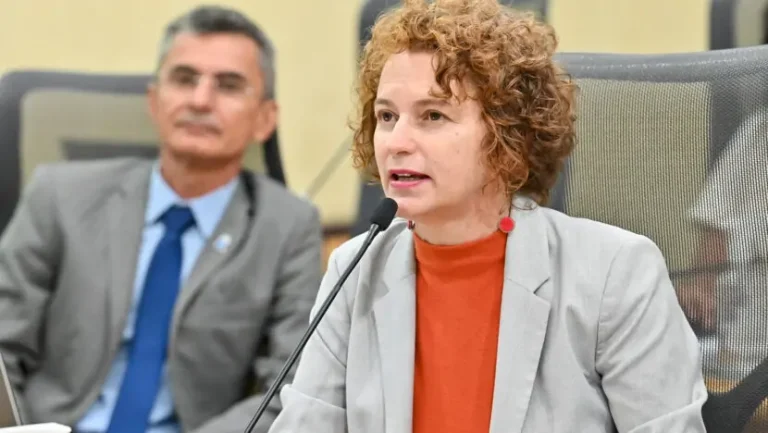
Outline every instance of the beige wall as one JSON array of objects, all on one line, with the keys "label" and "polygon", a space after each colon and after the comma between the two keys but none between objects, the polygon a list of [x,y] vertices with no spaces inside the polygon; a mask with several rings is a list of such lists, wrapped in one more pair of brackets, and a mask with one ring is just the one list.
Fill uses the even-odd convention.
[{"label": "beige wall", "polygon": [[560,51],[622,52],[631,53],[654,53],[699,51],[707,49],[709,34],[708,26],[710,0],[549,0],[551,7],[548,19],[560,35]]},{"label": "beige wall", "polygon": [[[346,121],[351,105],[350,93],[355,64],[359,0],[287,0],[230,0],[217,3],[235,6],[257,21],[271,36],[277,48],[278,99],[281,105],[280,131],[285,165],[291,188],[302,193],[328,156],[347,136]],[[199,2],[188,0],[0,0],[0,71],[21,67],[42,67],[98,71],[146,72],[153,67],[157,44],[162,28],[168,20]],[[357,196],[356,176],[348,165],[338,171],[316,199],[321,208],[325,222],[332,223],[347,220],[353,213]]]},{"label": "beige wall", "polygon": [[[323,163],[349,134],[345,126],[351,104],[359,0],[230,0],[219,3],[236,6],[256,20],[272,37],[278,49],[278,97],[282,107],[280,125],[283,153],[290,184],[295,191],[302,193]],[[161,27],[171,18],[197,3],[191,0],[0,0],[0,71],[21,67],[38,67],[101,71],[145,72],[152,68]],[[645,52],[693,51],[707,48],[707,0],[551,0],[551,21],[560,33],[562,51],[596,51]],[[348,164],[337,172],[315,200],[321,209],[325,223],[345,223],[354,217],[357,199],[357,178]]]}]

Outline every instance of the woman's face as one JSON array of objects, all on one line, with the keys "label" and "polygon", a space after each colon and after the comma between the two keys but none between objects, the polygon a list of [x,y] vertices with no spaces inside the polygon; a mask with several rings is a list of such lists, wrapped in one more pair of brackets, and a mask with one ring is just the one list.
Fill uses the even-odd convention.
[{"label": "woman's face", "polygon": [[385,194],[399,203],[398,215],[417,222],[441,221],[447,219],[458,219],[470,212],[475,212],[483,200],[483,187],[488,181],[480,147],[488,130],[481,118],[481,105],[475,100],[465,99],[461,102],[454,98],[447,100],[432,97],[430,91],[439,89],[435,79],[432,53],[406,51],[391,56],[383,68],[374,109],[378,120],[374,135],[375,156]]}]

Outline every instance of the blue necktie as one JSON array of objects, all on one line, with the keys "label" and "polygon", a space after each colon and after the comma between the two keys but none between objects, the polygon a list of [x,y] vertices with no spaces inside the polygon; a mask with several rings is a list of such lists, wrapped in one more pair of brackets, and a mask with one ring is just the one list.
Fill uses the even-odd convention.
[{"label": "blue necktie", "polygon": [[156,248],[148,269],[142,294],[137,311],[134,335],[130,346],[128,363],[107,433],[143,433],[147,431],[150,416],[160,385],[167,349],[170,326],[174,306],[179,289],[182,260],[181,235],[194,224],[194,218],[189,208],[173,206],[161,217],[166,232]]}]

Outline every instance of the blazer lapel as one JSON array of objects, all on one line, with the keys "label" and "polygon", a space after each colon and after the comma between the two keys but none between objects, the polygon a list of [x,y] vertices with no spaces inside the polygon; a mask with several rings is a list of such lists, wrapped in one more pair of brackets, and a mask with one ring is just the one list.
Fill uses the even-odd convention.
[{"label": "blazer lapel", "polygon": [[[180,292],[174,310],[172,328],[171,344],[173,344],[178,323],[180,319],[192,301],[214,272],[222,266],[226,261],[240,250],[248,237],[255,236],[259,226],[257,218],[249,236],[246,236],[248,227],[251,223],[247,214],[248,204],[244,188],[240,183],[234,193],[229,205],[216,229],[206,243],[197,260],[186,282]],[[229,236],[232,240],[231,244],[225,249],[221,250],[215,247],[216,240],[222,236]],[[258,189],[258,182],[253,186]]]},{"label": "blazer lapel", "polygon": [[535,294],[537,290],[549,277],[548,265],[549,261],[546,229],[542,223],[538,209],[518,210],[522,206],[527,206],[532,203],[524,199],[517,199],[513,213],[516,228],[508,235],[505,264],[505,279],[503,288],[493,404],[490,433],[517,433],[522,431],[538,367],[547,328],[550,304]]},{"label": "blazer lapel", "polygon": [[121,339],[125,321],[131,306],[138,253],[142,239],[146,202],[147,202],[151,163],[141,165],[127,174],[125,182],[107,201],[107,208],[109,229],[108,242],[110,278],[107,290],[107,296],[110,333],[110,344],[114,347]]},{"label": "blazer lapel", "polygon": [[385,432],[390,433],[409,433],[412,428],[412,404],[415,346],[415,311],[416,307],[415,286],[415,271],[411,231],[403,231],[394,246],[383,269],[385,269],[383,280],[385,294],[374,303],[374,315],[382,373],[381,377],[384,395]]}]

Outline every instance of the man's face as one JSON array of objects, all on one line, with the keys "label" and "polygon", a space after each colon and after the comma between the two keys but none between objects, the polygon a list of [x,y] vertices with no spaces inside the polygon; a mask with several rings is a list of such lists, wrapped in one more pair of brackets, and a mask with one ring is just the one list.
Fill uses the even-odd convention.
[{"label": "man's face", "polygon": [[260,66],[260,49],[254,41],[243,35],[226,33],[199,34],[182,33],[176,36],[159,70],[157,82],[149,87],[149,100],[151,116],[158,129],[164,150],[178,157],[207,164],[226,163],[242,157],[248,145],[254,141],[264,142],[275,129],[277,106],[272,100],[264,100],[264,81]]}]

